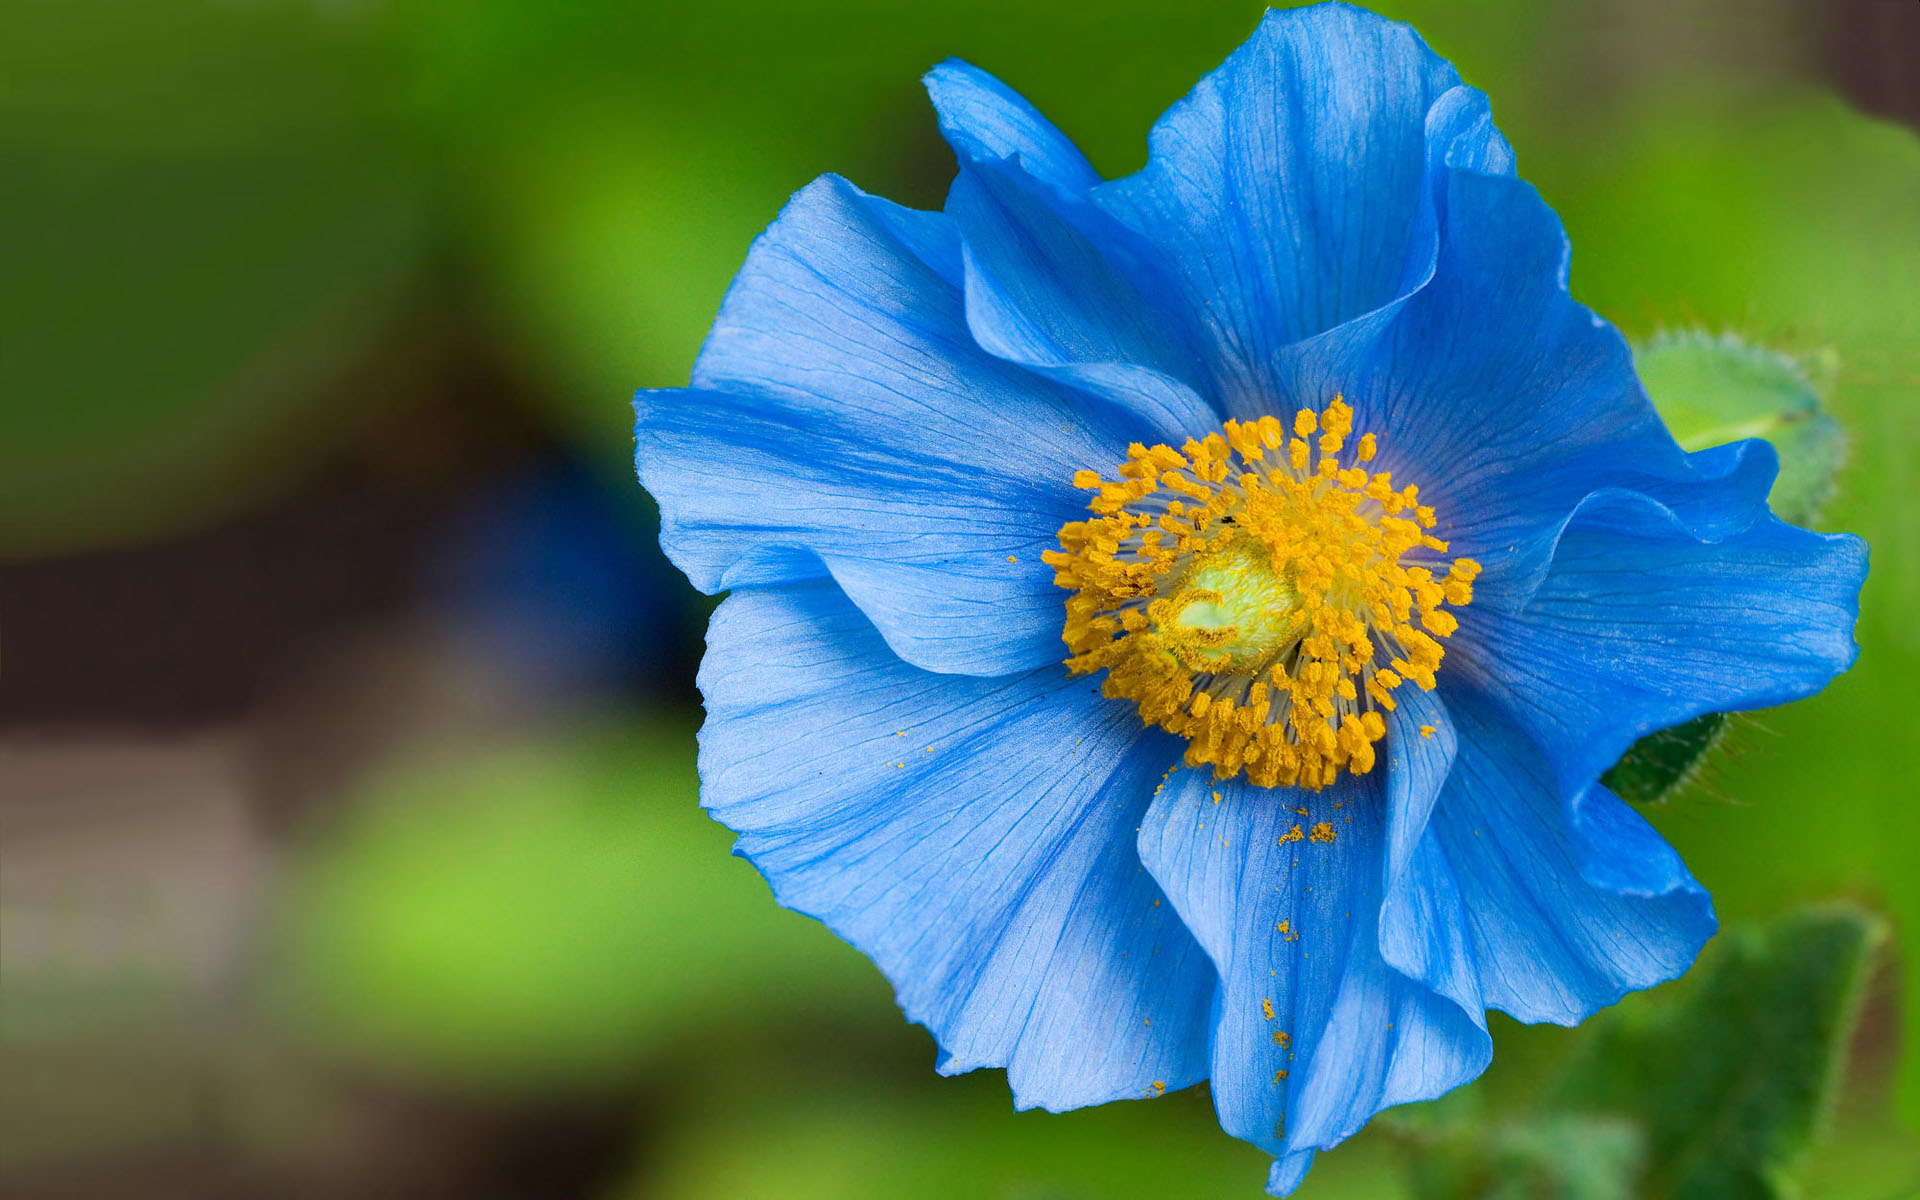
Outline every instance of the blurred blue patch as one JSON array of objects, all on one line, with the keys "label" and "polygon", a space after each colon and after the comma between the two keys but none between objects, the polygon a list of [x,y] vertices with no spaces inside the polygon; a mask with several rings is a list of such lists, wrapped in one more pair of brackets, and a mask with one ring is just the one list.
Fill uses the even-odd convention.
[{"label": "blurred blue patch", "polygon": [[616,692],[655,693],[675,690],[675,664],[688,660],[682,642],[690,637],[686,588],[660,553],[641,497],[616,493],[588,469],[564,459],[494,479],[454,511],[429,553],[428,596],[435,612],[465,654],[504,674],[517,686],[552,695]]}]

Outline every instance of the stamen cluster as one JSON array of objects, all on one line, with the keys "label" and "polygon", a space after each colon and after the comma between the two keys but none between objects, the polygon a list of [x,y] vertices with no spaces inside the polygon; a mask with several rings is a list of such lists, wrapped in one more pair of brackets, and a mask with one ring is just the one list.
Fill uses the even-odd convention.
[{"label": "stamen cluster", "polygon": [[1111,481],[1088,469],[1075,475],[1075,485],[1093,491],[1092,518],[1063,526],[1059,549],[1042,556],[1069,590],[1063,638],[1072,652],[1066,666],[1077,675],[1105,670],[1104,694],[1136,701],[1143,721],[1188,738],[1187,764],[1211,764],[1220,779],[1245,773],[1255,785],[1322,788],[1346,770],[1359,775],[1372,769],[1395,689],[1408,679],[1429,690],[1457,620],[1442,607],[1468,605],[1480,566],[1471,559],[1442,560],[1449,545],[1431,534],[1436,513],[1418,502],[1418,485],[1394,486],[1389,472],[1363,468],[1377,455],[1376,435],[1367,433],[1351,443],[1353,410],[1338,396],[1322,413],[1302,408],[1289,428],[1274,416],[1239,422],[1181,447],[1133,445]]}]

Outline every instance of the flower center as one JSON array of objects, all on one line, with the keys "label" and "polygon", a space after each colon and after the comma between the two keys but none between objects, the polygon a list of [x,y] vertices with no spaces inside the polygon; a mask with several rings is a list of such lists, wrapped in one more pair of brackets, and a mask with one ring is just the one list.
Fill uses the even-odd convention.
[{"label": "flower center", "polygon": [[1408,679],[1429,690],[1457,620],[1441,607],[1468,605],[1480,565],[1467,557],[1445,562],[1446,543],[1431,535],[1435,512],[1419,504],[1417,484],[1394,488],[1390,473],[1365,470],[1378,448],[1370,432],[1348,446],[1353,410],[1338,397],[1321,413],[1302,408],[1290,430],[1273,416],[1237,423],[1182,447],[1132,445],[1112,481],[1089,469],[1075,474],[1075,485],[1094,491],[1090,519],[1068,523],[1059,531],[1061,550],[1044,554],[1060,586],[1070,589],[1063,638],[1073,652],[1066,665],[1076,675],[1105,669],[1104,694],[1135,701],[1143,721],[1188,738],[1188,765],[1212,764],[1219,779],[1245,773],[1255,785],[1322,788],[1346,770],[1358,775],[1372,769],[1395,689]]}]

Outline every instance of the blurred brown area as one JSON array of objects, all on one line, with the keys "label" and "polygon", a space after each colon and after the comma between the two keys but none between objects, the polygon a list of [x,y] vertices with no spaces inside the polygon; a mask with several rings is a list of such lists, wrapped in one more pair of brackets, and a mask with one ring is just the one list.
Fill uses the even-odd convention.
[{"label": "blurred brown area", "polygon": [[1823,53],[1820,64],[1838,91],[1863,112],[1895,120],[1920,130],[1920,54],[1920,6],[1896,0],[1839,0],[1833,3],[1809,4]]}]

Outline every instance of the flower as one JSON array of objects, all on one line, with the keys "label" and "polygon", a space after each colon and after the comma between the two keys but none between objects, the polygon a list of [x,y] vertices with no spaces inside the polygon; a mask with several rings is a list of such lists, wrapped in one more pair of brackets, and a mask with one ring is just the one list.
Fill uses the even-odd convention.
[{"label": "flower", "polygon": [[702,801],[788,906],[817,917],[873,958],[942,1048],[941,1072],[1004,1066],[1018,1106],[1058,1110],[1210,1082],[1223,1128],[1276,1156],[1268,1190],[1287,1195],[1313,1159],[1387,1106],[1431,1098],[1479,1075],[1491,1057],[1486,1010],[1565,1024],[1685,970],[1716,926],[1710,900],[1668,844],[1596,779],[1637,737],[1702,713],[1775,705],[1814,692],[1851,663],[1864,546],[1781,524],[1765,505],[1777,460],[1759,440],[1685,454],[1650,407],[1619,334],[1567,295],[1567,239],[1490,120],[1487,102],[1406,28],[1341,3],[1267,14],[1254,36],[1155,125],[1144,170],[1104,182],[1061,132],[991,76],[951,61],[926,80],[961,169],[942,213],[903,209],[829,175],[799,192],[747,256],[686,388],[639,394],[639,476],[661,505],[663,547],[702,591],[731,593],[714,616],[703,670]]}]

